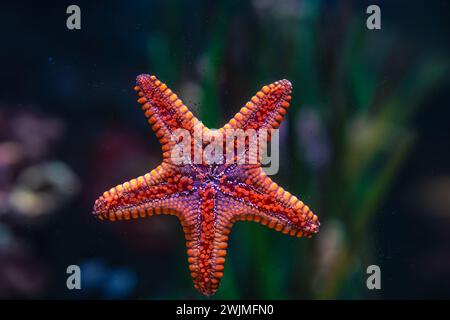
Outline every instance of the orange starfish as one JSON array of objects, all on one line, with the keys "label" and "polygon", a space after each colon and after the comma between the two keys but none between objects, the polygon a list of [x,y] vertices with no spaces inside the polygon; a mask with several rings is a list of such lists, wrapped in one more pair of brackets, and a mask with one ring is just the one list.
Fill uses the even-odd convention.
[{"label": "orange starfish", "polygon": [[[226,163],[220,164],[207,164],[204,159],[198,164],[180,164],[173,160],[174,147],[181,141],[173,138],[173,134],[180,128],[192,134],[198,130],[212,141],[230,129],[255,130],[258,134],[264,130],[278,128],[289,106],[292,87],[290,81],[282,80],[263,87],[223,128],[214,131],[206,128],[168,87],[154,76],[139,75],[135,89],[139,96],[139,101],[162,146],[163,158],[161,165],[145,175],[116,186],[105,193],[96,200],[93,211],[94,215],[101,220],[128,220],[162,214],[176,215],[180,220],[185,234],[189,267],[195,288],[205,295],[215,294],[223,274],[227,246],[228,236],[234,222],[240,220],[255,221],[286,234],[299,237],[308,237],[318,232],[320,223],[317,218],[305,204],[276,184],[265,174],[259,161],[253,164]],[[191,145],[202,150],[206,147],[205,142],[200,143],[192,141]],[[245,152],[250,155],[250,148],[246,145]]]}]

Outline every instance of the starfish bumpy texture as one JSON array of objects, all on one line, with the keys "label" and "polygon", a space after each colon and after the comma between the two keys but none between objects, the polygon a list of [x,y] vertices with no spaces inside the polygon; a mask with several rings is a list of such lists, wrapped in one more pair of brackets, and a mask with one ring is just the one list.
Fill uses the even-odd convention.
[{"label": "starfish bumpy texture", "polygon": [[[158,167],[146,174],[112,188],[97,199],[92,213],[99,219],[112,221],[142,218],[163,214],[177,215],[185,234],[189,267],[195,288],[205,295],[215,294],[223,275],[228,237],[233,223],[239,220],[254,221],[292,236],[303,237],[310,237],[319,230],[319,222],[308,206],[272,181],[263,171],[261,163],[245,164],[234,163],[210,164],[203,161],[199,164],[175,164],[172,154],[177,142],[173,138],[174,131],[181,129],[193,134],[196,129],[211,141],[219,135],[225,135],[225,131],[229,129],[255,130],[257,133],[263,130],[278,128],[288,109],[292,87],[288,80],[280,80],[262,88],[225,126],[218,130],[210,130],[203,125],[171,90],[154,76],[141,75],[137,77],[135,89],[139,96],[138,100],[162,146],[163,161]],[[205,148],[205,141],[195,147]]]}]

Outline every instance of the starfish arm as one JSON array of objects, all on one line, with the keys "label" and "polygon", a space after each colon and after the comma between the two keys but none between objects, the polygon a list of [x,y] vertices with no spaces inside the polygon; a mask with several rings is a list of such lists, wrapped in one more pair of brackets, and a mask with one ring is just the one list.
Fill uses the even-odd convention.
[{"label": "starfish arm", "polygon": [[253,129],[256,131],[263,129],[274,129],[278,128],[284,117],[287,111],[291,98],[292,84],[287,80],[279,80],[269,85],[265,86],[254,96],[251,99],[223,128],[226,129],[244,129],[242,130]]},{"label": "starfish arm", "polygon": [[247,172],[246,183],[241,183],[225,185],[223,187],[224,194],[229,195],[229,212],[233,214],[232,222],[240,220],[248,220],[257,222],[284,233],[299,237],[303,236],[309,237],[318,232],[320,224],[317,216],[310,210],[311,209],[295,196],[281,188],[266,175],[261,168],[253,168]]},{"label": "starfish arm", "polygon": [[153,75],[142,74],[137,77],[135,89],[139,97],[137,101],[141,104],[149,123],[159,140],[162,146],[163,156],[164,161],[170,158],[170,152],[177,141],[172,140],[173,133],[179,129],[186,130],[191,136],[195,127],[201,130],[205,129],[204,125],[192,114],[175,93]]},{"label": "starfish arm", "polygon": [[192,181],[188,178],[176,173],[176,169],[165,163],[163,163],[149,173],[116,186],[105,192],[95,201],[93,213],[98,219],[114,221],[119,220],[129,220],[133,218],[142,218],[156,214],[171,214],[179,216],[183,209],[183,203],[182,198],[189,193],[190,186]]},{"label": "starfish arm", "polygon": [[226,217],[225,209],[221,203],[219,197],[220,196],[216,189],[209,184],[205,189],[199,190],[198,195],[199,203],[188,212],[185,212],[185,225],[184,230],[185,234],[189,267],[195,288],[203,294],[208,296],[215,293],[220,283],[223,273],[228,237],[230,231],[231,223]]}]

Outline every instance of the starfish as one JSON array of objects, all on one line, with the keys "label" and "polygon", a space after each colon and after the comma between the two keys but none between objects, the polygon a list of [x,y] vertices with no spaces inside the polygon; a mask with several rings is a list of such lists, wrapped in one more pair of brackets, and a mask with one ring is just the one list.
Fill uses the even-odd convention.
[{"label": "starfish", "polygon": [[[185,234],[189,267],[195,288],[204,295],[211,295],[216,292],[223,274],[228,240],[233,223],[240,220],[254,221],[292,236],[309,237],[318,232],[320,223],[309,207],[292,194],[280,187],[266,175],[259,160],[252,164],[235,162],[218,164],[214,163],[210,164],[203,160],[198,164],[182,164],[174,162],[173,152],[179,141],[173,138],[175,131],[182,129],[191,134],[198,130],[212,142],[228,130],[236,129],[261,131],[278,128],[287,111],[291,97],[292,86],[288,80],[280,80],[264,87],[226,124],[220,130],[211,130],[204,126],[171,90],[154,76],[144,74],[137,77],[135,89],[139,95],[138,101],[162,146],[162,163],[149,173],[118,185],[105,192],[95,201],[93,213],[98,219],[111,221],[137,219],[155,215],[166,214],[177,216]],[[205,143],[192,141],[191,145],[206,149]],[[248,155],[250,147],[246,146],[243,151]]]}]

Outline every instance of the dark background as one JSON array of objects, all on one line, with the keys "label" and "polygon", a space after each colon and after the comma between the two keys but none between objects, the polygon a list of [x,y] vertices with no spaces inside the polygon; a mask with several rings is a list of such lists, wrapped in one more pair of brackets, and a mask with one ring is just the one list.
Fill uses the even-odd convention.
[{"label": "dark background", "polygon": [[[90,212],[97,196],[114,185],[151,170],[160,160],[160,147],[137,104],[133,89],[135,77],[141,73],[157,74],[209,127],[221,127],[262,85],[287,77],[294,85],[292,107],[282,128],[281,169],[275,180],[309,204],[322,221],[322,231],[311,240],[290,238],[256,224],[239,223],[233,228],[224,278],[216,298],[292,299],[305,298],[450,298],[450,200],[449,61],[450,3],[446,1],[253,1],[197,1],[1,2],[0,17],[0,298],[202,298],[193,288],[188,273],[182,230],[175,217],[157,217],[146,220],[111,224],[95,221]],[[82,291],[69,291],[66,287],[66,267],[73,264],[82,266]],[[382,13],[382,30],[369,31],[365,26],[366,7],[378,3]],[[383,289],[371,291],[366,288],[366,267],[372,264],[381,266]],[[66,7],[71,4],[80,5],[82,30],[66,29]]]}]

